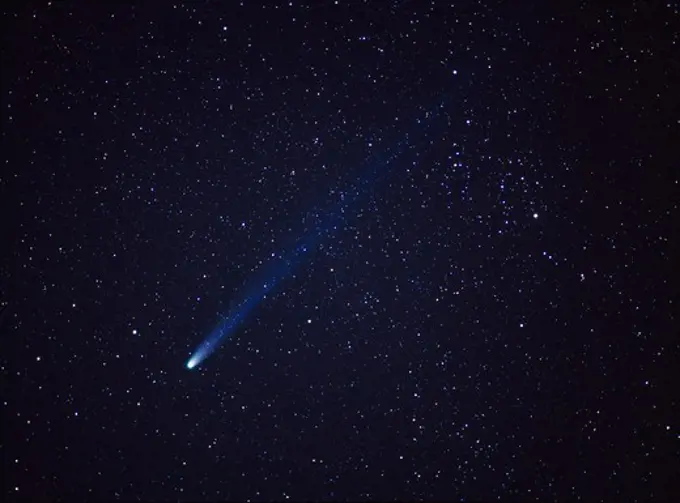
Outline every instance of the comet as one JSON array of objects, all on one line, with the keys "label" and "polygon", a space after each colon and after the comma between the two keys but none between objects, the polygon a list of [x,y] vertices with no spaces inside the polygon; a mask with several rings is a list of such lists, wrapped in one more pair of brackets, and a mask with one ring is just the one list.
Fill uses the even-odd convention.
[{"label": "comet", "polygon": [[229,339],[248,317],[252,312],[280,282],[292,275],[295,270],[302,264],[304,258],[314,249],[326,232],[328,224],[334,225],[337,217],[328,219],[326,226],[319,227],[316,231],[297,243],[289,253],[274,260],[265,268],[251,284],[244,295],[243,300],[226,315],[220,321],[214,329],[196,349],[186,363],[186,368],[191,370],[197,367],[225,341]]},{"label": "comet", "polygon": [[[256,276],[241,295],[241,299],[227,314],[223,316],[209,335],[198,345],[185,364],[187,370],[193,370],[203,363],[220,345],[233,336],[243,323],[272,290],[289,277],[304,263],[307,258],[323,241],[328,239],[352,217],[356,215],[361,200],[374,192],[377,184],[386,180],[386,169],[393,161],[401,156],[413,136],[407,134],[404,141],[398,143],[396,148],[387,152],[388,156],[384,157],[373,154],[368,158],[369,166],[365,168],[362,175],[342,191],[332,192],[340,197],[326,212],[316,213],[317,222],[312,230],[308,229],[287,252],[275,256]],[[422,134],[424,122],[418,119],[417,128]],[[429,112],[424,115],[429,120],[435,115]]]}]

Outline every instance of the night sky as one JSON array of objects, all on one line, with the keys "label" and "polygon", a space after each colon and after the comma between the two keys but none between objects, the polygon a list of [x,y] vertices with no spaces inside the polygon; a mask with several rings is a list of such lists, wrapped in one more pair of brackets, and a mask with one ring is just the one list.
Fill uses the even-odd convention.
[{"label": "night sky", "polygon": [[[461,2],[323,0],[307,2],[147,2],[138,5],[54,2],[8,4],[2,11],[0,225],[1,499],[179,499],[324,500],[371,499],[664,500],[679,492],[680,452],[677,387],[671,375],[680,355],[677,271],[680,191],[680,8],[677,2]],[[188,370],[191,354],[220,331],[228,333],[201,363]]]}]

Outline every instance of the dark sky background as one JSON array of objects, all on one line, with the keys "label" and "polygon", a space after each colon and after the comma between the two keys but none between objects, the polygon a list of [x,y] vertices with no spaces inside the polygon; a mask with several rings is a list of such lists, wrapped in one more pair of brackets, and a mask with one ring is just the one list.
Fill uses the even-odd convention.
[{"label": "dark sky background", "polygon": [[[462,2],[320,0],[311,2],[147,2],[136,5],[54,2],[4,4],[2,14],[0,222],[0,327],[2,499],[237,499],[270,500],[418,499],[615,500],[668,499],[680,489],[678,394],[670,373],[679,356],[678,277],[672,265],[679,257],[680,9],[677,2]],[[193,371],[185,367],[188,357],[221,320],[273,274],[278,280],[222,346]],[[310,248],[286,267],[278,266],[301,242]]]}]

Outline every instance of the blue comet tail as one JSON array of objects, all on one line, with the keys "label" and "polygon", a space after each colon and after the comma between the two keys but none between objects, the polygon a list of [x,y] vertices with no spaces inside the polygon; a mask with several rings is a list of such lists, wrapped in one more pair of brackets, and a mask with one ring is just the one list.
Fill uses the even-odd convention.
[{"label": "blue comet tail", "polygon": [[[368,161],[370,166],[344,191],[340,192],[340,200],[320,216],[319,221],[312,230],[308,229],[287,253],[278,256],[263,268],[245,291],[241,301],[228,315],[223,318],[209,335],[194,351],[186,364],[186,369],[193,369],[199,365],[209,356],[227,339],[233,335],[236,330],[259,303],[266,298],[267,294],[283,280],[291,276],[309,254],[319,246],[324,240],[328,239],[354,215],[359,204],[365,197],[372,193],[379,182],[385,182],[387,168],[393,161],[404,153],[405,147],[404,142],[400,142],[397,148],[391,151],[387,157],[372,155]],[[418,129],[424,129],[422,121],[418,121]],[[428,112],[424,116],[431,119],[434,114]],[[409,135],[404,139],[409,141]]]}]

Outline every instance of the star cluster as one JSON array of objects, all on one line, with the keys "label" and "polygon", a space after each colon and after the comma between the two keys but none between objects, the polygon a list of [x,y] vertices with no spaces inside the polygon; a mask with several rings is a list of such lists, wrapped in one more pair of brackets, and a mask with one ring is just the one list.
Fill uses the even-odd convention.
[{"label": "star cluster", "polygon": [[[679,492],[677,400],[670,372],[678,357],[677,272],[680,184],[677,165],[680,12],[673,3],[528,3],[326,0],[310,2],[151,3],[136,5],[16,4],[3,10],[0,206],[4,237],[0,260],[0,370],[2,374],[2,492],[4,499],[245,500],[471,499],[564,500],[668,499]],[[199,364],[224,330],[230,341]]]}]

